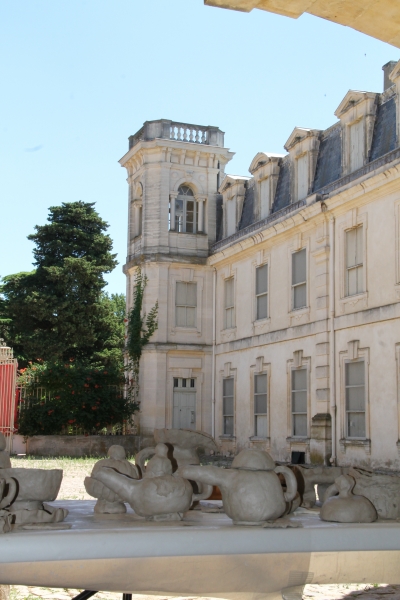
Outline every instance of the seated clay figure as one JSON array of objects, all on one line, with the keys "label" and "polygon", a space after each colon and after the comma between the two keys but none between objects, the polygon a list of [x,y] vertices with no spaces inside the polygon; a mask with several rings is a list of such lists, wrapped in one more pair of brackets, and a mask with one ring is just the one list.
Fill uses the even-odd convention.
[{"label": "seated clay figure", "polygon": [[143,474],[143,478],[159,477],[165,475],[172,475],[173,469],[171,460],[168,457],[168,447],[163,443],[158,443],[154,449],[155,454],[148,462],[145,470]]},{"label": "seated clay figure", "polygon": [[87,493],[98,499],[94,509],[95,513],[121,514],[126,512],[126,507],[120,496],[105,486],[95,478],[97,473],[104,467],[109,467],[122,474],[134,479],[139,479],[139,472],[136,466],[129,462],[126,458],[125,449],[119,445],[114,445],[109,448],[107,454],[108,458],[99,460],[94,466],[90,477],[85,478],[84,483]]},{"label": "seated clay figure", "polygon": [[0,469],[5,468],[11,468],[11,463],[10,459],[9,454],[5,449],[6,449],[6,440],[4,435],[0,431]]},{"label": "seated clay figure", "polygon": [[334,484],[327,489],[325,497],[326,499],[321,509],[320,518],[325,521],[331,521],[345,523],[369,523],[375,521],[378,517],[377,512],[374,506],[365,496],[355,495],[351,492],[356,484],[354,478],[348,475],[341,475],[336,479]]}]

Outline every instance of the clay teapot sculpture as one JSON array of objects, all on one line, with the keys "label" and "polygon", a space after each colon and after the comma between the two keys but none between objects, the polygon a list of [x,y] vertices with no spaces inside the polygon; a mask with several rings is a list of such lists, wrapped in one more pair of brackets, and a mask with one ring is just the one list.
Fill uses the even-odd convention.
[{"label": "clay teapot sculpture", "polygon": [[18,488],[16,480],[13,478],[0,478],[0,509],[6,508],[10,506],[14,501],[16,497],[18,492]]},{"label": "clay teapot sculpture", "polygon": [[[292,501],[297,493],[297,483],[294,473],[286,466],[276,466],[272,458],[267,452],[253,449],[244,449],[234,458],[231,469],[225,469],[213,466],[184,466],[179,468],[177,472],[183,477],[210,485],[217,485],[221,490],[224,509],[226,513],[236,525],[263,525],[266,521],[277,519],[285,513],[287,508],[286,503]],[[278,475],[279,472],[284,476],[287,486],[287,490],[284,494]]]},{"label": "clay teapot sculpture", "polygon": [[335,483],[328,488],[325,495],[325,501],[321,509],[320,514],[321,520],[345,523],[370,523],[375,521],[378,517],[377,511],[372,503],[366,497],[359,495],[354,495],[352,491],[356,483],[355,479],[351,476],[347,475],[341,475],[335,481]]},{"label": "clay teapot sculpture", "polygon": [[190,482],[177,474],[172,475],[172,465],[168,457],[168,447],[164,444],[158,444],[155,449],[155,455],[148,463],[143,479],[137,480],[120,473],[109,467],[103,467],[91,475],[97,479],[130,505],[137,515],[144,517],[148,520],[165,521],[181,520],[184,514],[190,507],[193,501],[208,498],[212,492],[212,486],[205,486],[202,494],[194,494]]}]

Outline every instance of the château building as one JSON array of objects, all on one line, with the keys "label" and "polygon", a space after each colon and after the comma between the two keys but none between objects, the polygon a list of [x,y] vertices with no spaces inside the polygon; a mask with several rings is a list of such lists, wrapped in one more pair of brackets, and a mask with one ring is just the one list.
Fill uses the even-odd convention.
[{"label": "ch\u00e2teau building", "polygon": [[131,308],[136,268],[140,266],[148,278],[144,301],[146,312],[159,300],[158,329],[142,355],[140,431],[145,435],[157,428],[183,427],[206,431],[215,437],[223,452],[235,452],[247,446],[268,450],[276,460],[400,469],[400,61],[384,65],[384,93],[349,90],[335,112],[338,121],[325,131],[295,127],[284,146],[286,155],[258,151],[249,167],[250,176],[225,175],[226,166],[234,154],[224,146],[224,133],[217,128],[160,120],[147,122],[129,141],[129,150],[119,163],[127,169],[129,189],[128,257],[124,268],[127,278],[127,308]]}]

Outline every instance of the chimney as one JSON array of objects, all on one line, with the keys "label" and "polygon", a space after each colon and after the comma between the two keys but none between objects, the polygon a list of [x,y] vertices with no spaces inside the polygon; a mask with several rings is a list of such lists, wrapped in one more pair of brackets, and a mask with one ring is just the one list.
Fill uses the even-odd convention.
[{"label": "chimney", "polygon": [[393,83],[390,79],[389,76],[392,70],[393,70],[397,63],[397,61],[389,61],[389,62],[385,64],[382,68],[384,72],[384,91],[385,91],[393,85]]}]

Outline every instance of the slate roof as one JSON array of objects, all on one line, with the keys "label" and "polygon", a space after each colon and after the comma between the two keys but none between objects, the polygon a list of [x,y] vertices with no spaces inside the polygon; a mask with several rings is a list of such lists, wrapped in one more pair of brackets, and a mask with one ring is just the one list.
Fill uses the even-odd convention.
[{"label": "slate roof", "polygon": [[[342,178],[342,133],[341,122],[337,123],[321,133],[320,143],[312,192],[315,193]],[[396,148],[396,99],[393,90],[388,90],[379,96],[369,162],[375,161]],[[292,165],[288,154],[280,160],[280,169],[274,201],[271,214],[281,210],[291,204]],[[238,227],[238,232],[256,222],[257,218],[255,211],[255,182],[252,177],[245,185],[246,189],[242,212]],[[222,221],[223,216],[222,203],[222,198],[217,197],[217,242],[221,240],[223,232]]]}]

